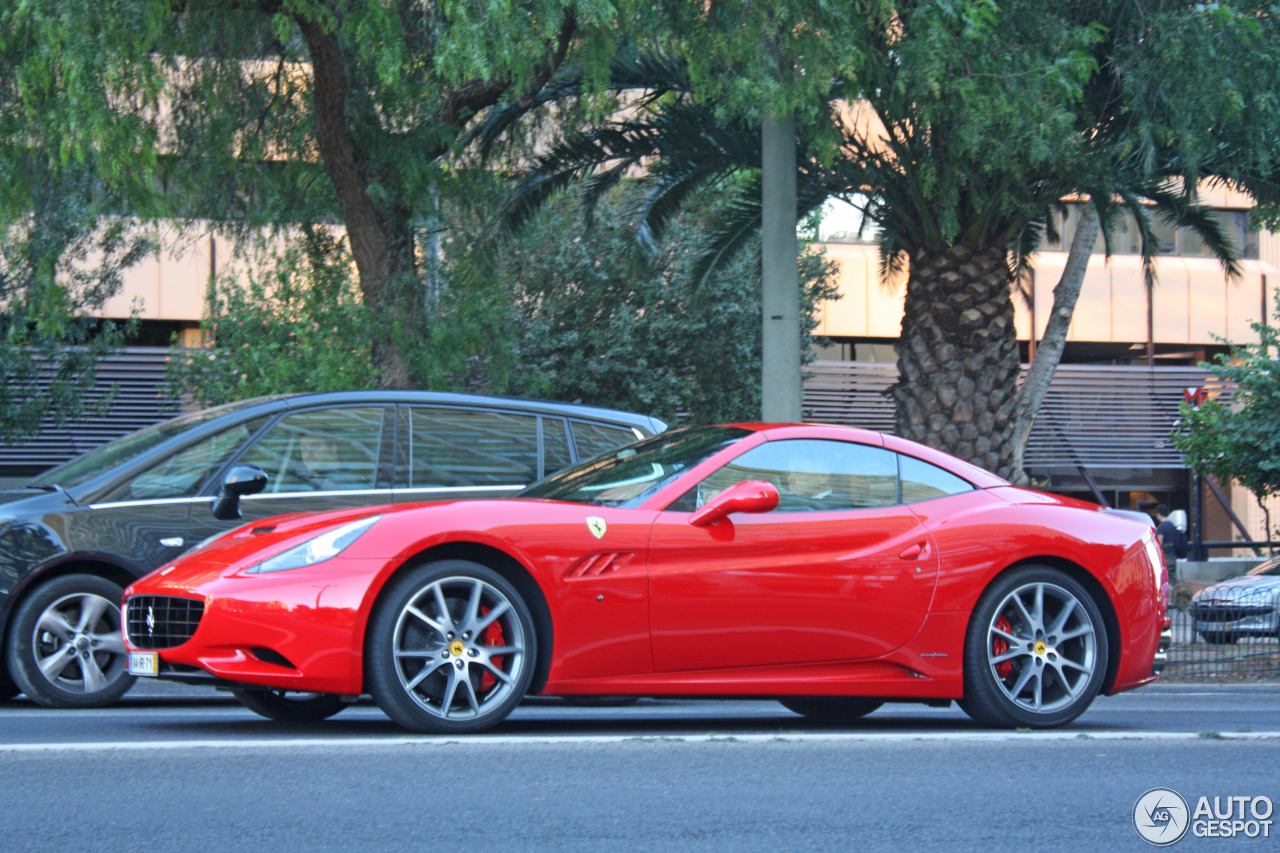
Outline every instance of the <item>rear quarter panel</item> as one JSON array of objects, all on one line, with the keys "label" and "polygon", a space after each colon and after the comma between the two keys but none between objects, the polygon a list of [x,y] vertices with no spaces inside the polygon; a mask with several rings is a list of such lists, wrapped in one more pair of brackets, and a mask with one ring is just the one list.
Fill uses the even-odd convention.
[{"label": "rear quarter panel", "polygon": [[1165,613],[1164,603],[1144,547],[1148,532],[1140,522],[1099,512],[1090,505],[1012,487],[997,487],[911,505],[937,539],[941,564],[931,613],[971,612],[992,581],[1005,570],[1024,563],[1046,564],[1077,572],[1082,570],[1106,597],[1103,609],[1114,615],[1111,642],[1118,653],[1115,677],[1108,691],[1113,692],[1148,679]]}]

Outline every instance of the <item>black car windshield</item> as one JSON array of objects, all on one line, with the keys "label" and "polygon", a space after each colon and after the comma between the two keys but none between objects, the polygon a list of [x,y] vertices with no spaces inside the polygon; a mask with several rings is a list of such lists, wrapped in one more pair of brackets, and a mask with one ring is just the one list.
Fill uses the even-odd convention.
[{"label": "black car windshield", "polygon": [[262,402],[262,397],[227,404],[174,418],[122,437],[75,458],[38,476],[26,485],[36,488],[73,487],[89,480],[119,464],[139,455],[170,438],[216,417]]},{"label": "black car windshield", "polygon": [[516,496],[521,497],[541,498],[616,507],[635,507],[684,472],[728,445],[750,434],[749,430],[733,427],[700,427],[672,431],[597,456],[555,474],[529,487]]}]

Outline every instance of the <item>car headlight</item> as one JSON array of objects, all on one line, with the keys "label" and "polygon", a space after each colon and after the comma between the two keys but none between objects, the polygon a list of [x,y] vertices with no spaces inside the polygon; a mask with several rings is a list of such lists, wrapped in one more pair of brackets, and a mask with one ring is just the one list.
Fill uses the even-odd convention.
[{"label": "car headlight", "polygon": [[352,544],[368,529],[383,516],[377,515],[352,522],[330,530],[284,552],[247,569],[247,573],[264,573],[289,570],[312,565],[333,558]]}]

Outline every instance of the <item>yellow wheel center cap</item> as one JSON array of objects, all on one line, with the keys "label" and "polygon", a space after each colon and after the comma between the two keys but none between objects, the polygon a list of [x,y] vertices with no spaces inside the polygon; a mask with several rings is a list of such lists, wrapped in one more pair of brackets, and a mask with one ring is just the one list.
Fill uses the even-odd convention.
[{"label": "yellow wheel center cap", "polygon": [[1046,644],[1042,641],[1038,641],[1035,646],[1035,653],[1038,655],[1045,655],[1047,648]]},{"label": "yellow wheel center cap", "polygon": [[465,652],[465,645],[460,641],[454,641],[450,647],[451,654],[456,657],[462,657]]}]

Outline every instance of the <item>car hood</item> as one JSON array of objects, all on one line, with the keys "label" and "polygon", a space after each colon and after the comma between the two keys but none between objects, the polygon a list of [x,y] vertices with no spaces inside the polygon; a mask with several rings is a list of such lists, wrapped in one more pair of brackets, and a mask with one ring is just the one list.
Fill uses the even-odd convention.
[{"label": "car hood", "polygon": [[[0,490],[0,505],[15,503],[41,497],[47,496],[50,492],[40,489],[26,488],[15,488],[11,489]],[[4,510],[0,510],[0,514],[3,514]]]}]

